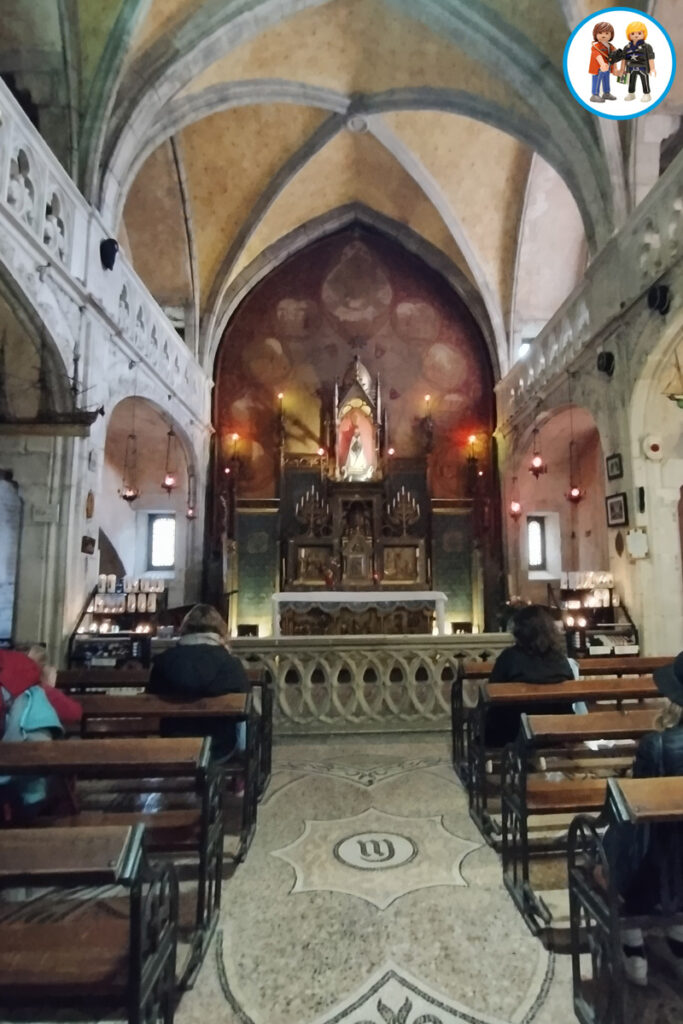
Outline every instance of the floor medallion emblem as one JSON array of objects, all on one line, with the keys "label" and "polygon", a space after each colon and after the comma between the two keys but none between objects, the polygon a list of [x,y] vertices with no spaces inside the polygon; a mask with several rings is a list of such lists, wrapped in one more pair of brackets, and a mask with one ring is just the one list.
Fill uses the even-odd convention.
[{"label": "floor medallion emblem", "polygon": [[288,846],[271,852],[295,868],[295,882],[291,893],[323,891],[340,892],[363,899],[384,910],[401,896],[419,889],[440,885],[466,886],[459,869],[464,856],[480,846],[448,831],[444,826],[441,817],[412,818],[395,816],[371,808],[352,818],[325,820],[307,820],[302,835]]}]

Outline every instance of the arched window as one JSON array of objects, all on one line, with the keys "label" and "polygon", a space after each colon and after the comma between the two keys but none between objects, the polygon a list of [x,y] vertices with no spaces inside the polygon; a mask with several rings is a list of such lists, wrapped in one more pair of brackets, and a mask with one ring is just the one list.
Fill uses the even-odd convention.
[{"label": "arched window", "polygon": [[530,570],[545,571],[547,567],[546,550],[546,543],[545,520],[543,516],[529,516],[527,519],[527,536],[528,558],[528,566]]}]

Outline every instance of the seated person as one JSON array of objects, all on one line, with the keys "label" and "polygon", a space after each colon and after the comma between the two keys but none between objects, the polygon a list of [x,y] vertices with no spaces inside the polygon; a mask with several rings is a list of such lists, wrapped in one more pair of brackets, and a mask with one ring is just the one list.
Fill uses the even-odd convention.
[{"label": "seated person", "polygon": [[[146,691],[163,697],[191,700],[233,693],[248,692],[249,686],[245,671],[239,659],[230,654],[227,646],[228,626],[214,607],[200,603],[191,609],[181,623],[178,644],[154,658]],[[186,736],[209,735],[213,737],[213,755],[215,759],[225,760],[237,750],[244,748],[242,724],[208,718],[194,718],[186,722],[170,720],[162,724],[162,736]]]},{"label": "seated person", "polygon": [[46,691],[48,699],[57,713],[61,722],[65,726],[75,726],[79,724],[82,718],[82,708],[78,701],[56,688],[57,668],[48,662],[46,649],[44,644],[36,643],[30,646],[26,652],[29,658],[35,662],[40,668],[40,684]]},{"label": "seated person", "polygon": [[[548,684],[571,680],[576,677],[565,652],[564,636],[558,631],[556,624],[547,608],[539,605],[527,605],[516,610],[512,616],[510,628],[516,643],[500,653],[494,664],[488,682],[520,682]],[[500,747],[516,739],[520,726],[520,711],[515,708],[492,707],[487,714],[486,725],[486,744],[493,747]],[[536,714],[551,714],[570,713],[572,709],[571,703],[565,704],[537,702],[523,711]]]},{"label": "seated person", "polygon": [[[0,739],[5,742],[48,741],[64,734],[63,726],[50,698],[53,694],[52,690],[45,690],[41,684],[41,670],[38,664],[24,653],[16,650],[0,650]],[[0,817],[4,823],[27,824],[47,805],[50,794],[49,780],[41,777],[23,776],[0,776]]]},{"label": "seated person", "polygon": [[[652,913],[658,900],[660,882],[657,862],[656,831],[673,826],[645,827],[624,823],[607,829],[604,839],[605,851],[617,891],[624,901],[623,910],[626,915],[633,916]],[[658,731],[645,735],[639,742],[633,765],[633,778],[647,778],[683,775],[683,651],[672,664],[656,670],[653,674],[656,685],[667,702],[658,719]],[[642,986],[647,984],[648,966],[642,931],[639,927],[622,930],[625,975],[629,981]],[[683,926],[677,925],[668,929],[662,953],[673,967],[679,978],[683,979]]]}]

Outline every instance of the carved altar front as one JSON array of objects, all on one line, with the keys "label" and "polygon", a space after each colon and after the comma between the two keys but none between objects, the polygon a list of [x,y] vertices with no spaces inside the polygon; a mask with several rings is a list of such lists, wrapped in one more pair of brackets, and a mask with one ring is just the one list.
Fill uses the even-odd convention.
[{"label": "carved altar front", "polygon": [[445,593],[421,591],[355,592],[328,591],[320,593],[285,592],[273,595],[273,636],[329,636],[431,634],[436,630],[441,636],[445,631]]}]

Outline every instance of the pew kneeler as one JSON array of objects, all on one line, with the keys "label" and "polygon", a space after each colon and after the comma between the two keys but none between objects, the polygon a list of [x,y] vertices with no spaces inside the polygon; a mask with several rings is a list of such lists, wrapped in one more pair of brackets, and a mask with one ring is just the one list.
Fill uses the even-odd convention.
[{"label": "pew kneeler", "polygon": [[110,1005],[125,1005],[128,1024],[173,1024],[176,999],[175,972],[178,902],[178,884],[172,865],[148,863],[143,850],[144,826],[124,827],[13,830],[4,833],[0,851],[0,890],[23,885],[54,888],[65,893],[86,886],[114,886],[127,892],[128,915],[118,918],[98,909],[98,898],[91,899],[76,919],[22,920],[16,902],[11,920],[0,923],[0,1001],[11,1009],[49,998],[71,1006],[103,1000]]}]

